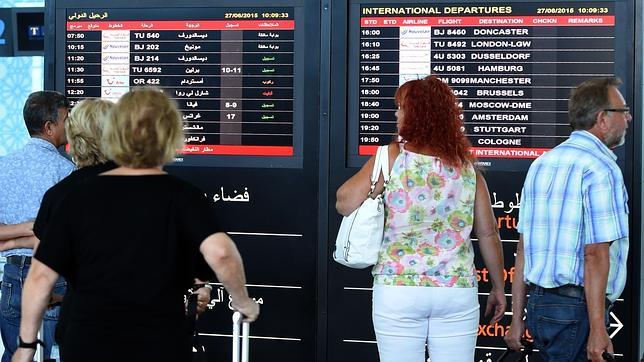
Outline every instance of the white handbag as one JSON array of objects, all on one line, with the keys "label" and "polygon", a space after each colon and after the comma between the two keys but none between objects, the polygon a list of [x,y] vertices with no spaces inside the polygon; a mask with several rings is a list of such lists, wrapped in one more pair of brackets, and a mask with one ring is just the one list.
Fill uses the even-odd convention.
[{"label": "white handbag", "polygon": [[336,240],[336,247],[333,257],[336,262],[352,268],[365,268],[376,263],[383,239],[385,214],[383,195],[379,194],[375,198],[371,198],[381,171],[386,185],[389,179],[389,166],[388,145],[378,147],[371,177],[371,187],[366,199],[360,206],[349,215],[343,218]]}]

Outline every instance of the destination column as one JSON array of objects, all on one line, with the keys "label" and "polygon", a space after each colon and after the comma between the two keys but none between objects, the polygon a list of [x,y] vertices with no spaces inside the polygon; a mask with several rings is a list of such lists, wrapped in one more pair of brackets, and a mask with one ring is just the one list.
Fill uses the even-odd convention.
[{"label": "destination column", "polygon": [[464,113],[466,132],[474,147],[532,147],[532,129],[527,122],[532,109],[532,35],[529,27],[519,26],[467,26],[464,19],[454,25],[433,27],[433,63],[432,70],[453,87],[461,102]]}]

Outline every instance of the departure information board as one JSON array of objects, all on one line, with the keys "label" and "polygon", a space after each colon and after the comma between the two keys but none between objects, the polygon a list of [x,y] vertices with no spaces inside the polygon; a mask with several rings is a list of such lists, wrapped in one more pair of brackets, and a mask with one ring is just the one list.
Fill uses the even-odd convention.
[{"label": "departure information board", "polygon": [[436,74],[454,89],[464,112],[465,131],[473,146],[472,151],[483,165],[503,169],[499,162],[511,160],[526,160],[510,166],[525,169],[532,160],[565,140],[571,132],[567,116],[567,102],[571,88],[589,78],[613,75],[615,71],[614,48],[615,21],[613,3],[592,2],[584,3],[535,3],[479,4],[376,5],[362,4],[360,10],[359,40],[354,75],[359,78],[353,90],[355,122],[352,126],[358,128],[353,145],[361,156],[374,154],[378,145],[389,143],[396,129],[394,94],[399,85],[409,80],[421,78],[429,74]]},{"label": "departure information board", "polygon": [[66,17],[65,70],[64,88],[67,96],[74,102],[87,97],[100,97],[115,101],[132,87],[145,86],[159,87],[176,100],[183,115],[186,146],[182,151],[183,155],[218,155],[291,156],[295,155],[294,132],[294,72],[295,22],[292,8],[209,8],[206,15],[202,9],[184,9],[171,12],[161,9],[138,11],[118,9],[68,9]]}]

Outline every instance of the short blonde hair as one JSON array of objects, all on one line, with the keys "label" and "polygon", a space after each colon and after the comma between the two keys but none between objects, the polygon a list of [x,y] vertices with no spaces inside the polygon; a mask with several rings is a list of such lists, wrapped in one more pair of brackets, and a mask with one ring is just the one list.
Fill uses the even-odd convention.
[{"label": "short blonde hair", "polygon": [[98,99],[86,99],[81,101],[73,107],[68,118],[65,123],[65,129],[67,138],[69,145],[69,153],[76,164],[79,168],[106,162],[107,158],[100,148],[100,142],[104,127],[114,103],[106,100]]},{"label": "short blonde hair", "polygon": [[153,88],[137,88],[128,92],[121,97],[112,111],[110,119],[104,131],[102,143],[105,152],[109,158],[121,166],[133,168],[148,168],[160,166],[172,160],[177,151],[183,147],[184,141],[182,126],[182,117],[174,101],[159,89]]}]

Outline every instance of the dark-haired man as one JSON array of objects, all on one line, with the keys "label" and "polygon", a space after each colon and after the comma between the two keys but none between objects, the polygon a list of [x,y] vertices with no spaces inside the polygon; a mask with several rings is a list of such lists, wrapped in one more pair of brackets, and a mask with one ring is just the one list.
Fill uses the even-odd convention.
[{"label": "dark-haired man", "polygon": [[[48,189],[73,171],[74,165],[57,151],[58,147],[66,143],[64,123],[68,115],[70,104],[66,97],[58,92],[48,91],[40,91],[30,94],[23,108],[23,118],[31,138],[23,148],[0,159],[0,224],[13,225],[24,223],[35,219],[43,196]],[[7,259],[4,269],[0,301],[0,329],[5,350],[1,362],[9,362],[17,348],[35,348],[35,340],[19,340],[19,329],[21,314],[21,302],[22,286],[29,270],[35,238],[24,237],[17,247],[2,251],[0,255]],[[58,307],[48,310],[44,324],[45,358],[49,358],[58,311]],[[55,287],[54,294],[64,294],[64,281]]]},{"label": "dark-haired man", "polygon": [[[607,331],[608,314],[611,305],[623,291],[626,279],[626,263],[628,252],[628,219],[627,194],[621,170],[616,163],[616,155],[610,150],[623,144],[628,124],[633,118],[618,88],[621,83],[617,78],[599,78],[584,82],[574,90],[569,102],[569,117],[573,131],[569,139],[537,159],[530,167],[523,187],[518,229],[520,236],[516,258],[515,281],[512,286],[513,312],[512,326],[505,338],[509,348],[521,349],[520,339],[527,324],[543,361],[603,361],[602,353],[613,353],[613,347]],[[526,293],[529,293],[525,325],[523,319]]]}]

